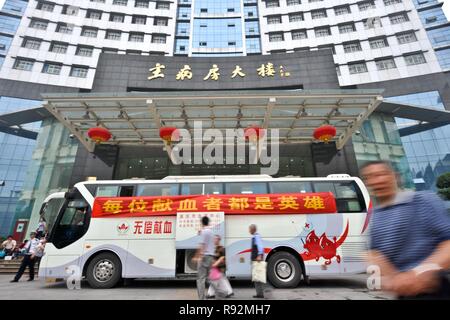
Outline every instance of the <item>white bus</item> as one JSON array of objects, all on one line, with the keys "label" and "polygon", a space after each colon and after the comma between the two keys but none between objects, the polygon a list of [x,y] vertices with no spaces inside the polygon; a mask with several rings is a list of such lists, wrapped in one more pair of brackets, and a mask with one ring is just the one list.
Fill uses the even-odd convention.
[{"label": "white bus", "polygon": [[68,192],[55,194],[48,197],[42,207],[41,212],[53,226],[49,234],[44,256],[40,262],[39,278],[66,279],[75,266],[93,288],[111,288],[124,278],[170,279],[195,277],[196,266],[191,260],[198,245],[198,233],[200,226],[200,218],[205,215],[211,218],[213,230],[222,236],[226,252],[227,276],[232,279],[251,279],[250,249],[252,241],[247,229],[250,224],[255,224],[263,240],[268,280],[276,287],[296,287],[302,279],[315,275],[330,275],[365,272],[366,266],[364,255],[367,249],[367,238],[368,210],[370,203],[368,192],[360,179],[346,175],[331,175],[325,178],[300,178],[296,177],[274,178],[262,175],[224,176],[170,177],[159,180],[87,181],[78,183]]}]

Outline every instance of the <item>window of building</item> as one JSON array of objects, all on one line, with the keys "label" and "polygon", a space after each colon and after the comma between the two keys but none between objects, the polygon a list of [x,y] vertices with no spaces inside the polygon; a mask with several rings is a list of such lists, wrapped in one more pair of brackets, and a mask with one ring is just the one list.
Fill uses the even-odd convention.
[{"label": "window of building", "polygon": [[146,23],[147,18],[146,16],[134,15],[132,17],[132,24],[136,24],[145,25]]},{"label": "window of building", "polygon": [[335,48],[333,44],[326,44],[324,45],[319,45],[318,48],[319,50],[324,49],[330,49],[334,55],[335,53]]},{"label": "window of building", "polygon": [[87,27],[83,27],[82,29],[81,36],[90,37],[94,38],[97,37],[98,31],[98,29],[97,28]]},{"label": "window of building", "polygon": [[111,48],[106,47],[102,48],[102,53],[117,53],[118,51],[118,49],[116,48]]},{"label": "window of building", "polygon": [[166,43],[166,35],[159,34],[156,34],[152,35],[152,41],[150,42],[155,43],[159,43],[163,44]]},{"label": "window of building", "polygon": [[320,9],[316,10],[312,10],[311,12],[311,15],[312,19],[316,19],[325,18],[327,17],[327,14],[325,9]]},{"label": "window of building", "polygon": [[33,67],[34,63],[34,60],[23,58],[17,58],[15,61],[13,68],[19,70],[27,71],[31,71]]},{"label": "window of building", "polygon": [[362,51],[362,49],[359,41],[355,41],[353,42],[348,42],[343,44],[344,52],[347,53],[357,52]]},{"label": "window of building", "polygon": [[343,34],[346,33],[350,33],[356,31],[356,29],[354,23],[344,23],[346,24],[342,24],[338,25],[339,33]]},{"label": "window of building", "polygon": [[408,32],[405,32],[397,34],[396,36],[399,43],[399,44],[403,44],[417,41],[417,38],[413,30]]},{"label": "window of building", "polygon": [[39,19],[31,19],[29,27],[32,28],[42,30],[46,30],[48,25],[48,21]]},{"label": "window of building", "polygon": [[396,4],[402,3],[402,0],[383,0],[385,6],[388,6]]},{"label": "window of building", "polygon": [[367,67],[365,62],[356,62],[354,63],[349,63],[348,65],[350,75],[351,74],[355,74],[368,72]]},{"label": "window of building", "polygon": [[339,6],[334,8],[335,14],[337,16],[343,15],[346,14],[350,14],[351,12],[350,6],[349,5],[345,5],[343,6]]},{"label": "window of building", "polygon": [[315,28],[315,33],[316,37],[322,37],[329,36],[331,35],[331,31],[329,27],[318,27],[320,28]]},{"label": "window of building", "polygon": [[296,40],[305,39],[307,38],[307,32],[304,28],[303,30],[294,30],[291,32],[292,40]]},{"label": "window of building", "polygon": [[375,62],[378,70],[384,70],[397,68],[395,62],[393,58],[384,58],[380,59],[377,59]]},{"label": "window of building", "polygon": [[267,23],[270,24],[281,24],[282,20],[281,15],[277,15],[273,16],[268,16],[267,19]]},{"label": "window of building", "polygon": [[67,34],[71,34],[73,31],[74,25],[70,25],[65,23],[58,23],[56,28],[56,32],[61,33]]},{"label": "window of building", "polygon": [[407,66],[422,64],[426,63],[426,60],[423,54],[424,53],[414,53],[410,54],[404,55],[405,62]]},{"label": "window of building", "polygon": [[116,13],[110,13],[109,21],[120,23],[123,23],[125,18],[125,16],[124,14]]},{"label": "window of building", "polygon": [[79,11],[79,7],[68,5],[64,5],[62,10],[62,14],[74,16],[77,16]]},{"label": "window of building", "polygon": [[154,20],[154,25],[159,26],[168,26],[168,18],[162,17],[155,17]]},{"label": "window of building", "polygon": [[302,12],[297,12],[295,13],[290,13],[289,16],[289,22],[304,21],[304,16]]},{"label": "window of building", "polygon": [[72,66],[70,73],[70,75],[71,77],[86,78],[88,73],[89,67],[85,66]]},{"label": "window of building", "polygon": [[121,31],[117,30],[107,30],[106,32],[105,39],[112,40],[120,40],[121,38]]},{"label": "window of building", "polygon": [[269,42],[277,42],[284,41],[284,33],[280,32],[276,32],[278,33],[269,33]]},{"label": "window of building", "polygon": [[87,10],[86,14],[86,18],[98,20],[100,20],[102,16],[102,12],[97,10]]},{"label": "window of building", "polygon": [[36,8],[36,9],[49,12],[53,12],[55,5],[54,3],[42,1],[38,1]]},{"label": "window of building", "polygon": [[170,8],[170,2],[157,1],[156,4],[156,9],[167,10],[171,9]]},{"label": "window of building", "polygon": [[288,7],[289,6],[297,5],[301,4],[301,0],[287,0],[286,2]]},{"label": "window of building", "polygon": [[132,42],[144,42],[144,33],[140,33],[130,32],[129,35],[129,41]]},{"label": "window of building", "polygon": [[62,67],[62,64],[59,63],[45,62],[43,66],[42,73],[45,73],[55,75],[59,75],[61,71]]},{"label": "window of building", "polygon": [[373,0],[369,0],[371,1],[363,1],[358,3],[358,7],[360,11],[366,11],[371,9],[375,9],[376,7],[376,6]]},{"label": "window of building", "polygon": [[149,0],[136,0],[135,3],[135,7],[140,8],[149,8]]},{"label": "window of building", "polygon": [[86,57],[90,57],[93,55],[94,47],[88,46],[79,45],[76,50],[76,55]]},{"label": "window of building", "polygon": [[127,6],[128,2],[128,0],[113,0],[113,5]]},{"label": "window of building", "polygon": [[23,42],[22,43],[22,47],[35,50],[39,50],[42,41],[41,39],[29,38],[24,38]]},{"label": "window of building", "polygon": [[52,42],[50,46],[49,51],[52,52],[56,53],[65,54],[67,51],[68,47],[68,43],[56,42]]},{"label": "window of building", "polygon": [[382,21],[380,17],[370,17],[370,18],[363,20],[363,24],[366,30],[367,29],[374,29],[378,27],[382,27]]},{"label": "window of building", "polygon": [[369,39],[369,42],[371,49],[375,49],[387,47],[389,46],[386,37],[379,37],[375,38]]},{"label": "window of building", "polygon": [[280,5],[278,0],[269,0],[267,1],[266,2],[266,8],[270,8],[279,7]]},{"label": "window of building", "polygon": [[391,23],[392,24],[398,24],[409,21],[409,19],[407,13],[400,13],[398,14],[391,15],[390,14],[389,19]]}]

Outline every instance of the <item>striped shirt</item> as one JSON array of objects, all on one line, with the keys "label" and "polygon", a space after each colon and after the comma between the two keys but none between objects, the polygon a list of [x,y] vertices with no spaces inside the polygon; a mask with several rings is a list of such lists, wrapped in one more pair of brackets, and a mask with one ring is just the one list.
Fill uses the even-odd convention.
[{"label": "striped shirt", "polygon": [[436,195],[431,193],[415,192],[401,192],[396,197],[393,203],[385,207],[375,207],[370,222],[370,249],[381,252],[399,271],[407,271],[417,266],[433,252],[442,241],[450,240],[450,217],[446,210],[443,201]]}]

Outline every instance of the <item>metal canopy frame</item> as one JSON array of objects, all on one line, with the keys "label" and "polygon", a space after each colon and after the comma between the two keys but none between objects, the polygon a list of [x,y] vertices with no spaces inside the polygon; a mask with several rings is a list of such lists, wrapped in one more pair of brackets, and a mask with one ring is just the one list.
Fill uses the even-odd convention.
[{"label": "metal canopy frame", "polygon": [[87,130],[98,125],[107,128],[112,134],[112,139],[107,143],[117,145],[163,146],[164,142],[159,136],[159,129],[163,126],[171,126],[190,130],[192,135],[194,121],[203,121],[203,129],[213,128],[221,130],[243,128],[256,125],[268,129],[279,129],[281,143],[314,143],[313,130],[323,124],[330,124],[336,127],[337,134],[334,140],[338,149],[342,149],[346,142],[383,100],[380,90],[311,90],[309,91],[222,91],[98,94],[44,94],[44,107],[69,129],[89,151],[93,152],[95,145],[87,136]]}]

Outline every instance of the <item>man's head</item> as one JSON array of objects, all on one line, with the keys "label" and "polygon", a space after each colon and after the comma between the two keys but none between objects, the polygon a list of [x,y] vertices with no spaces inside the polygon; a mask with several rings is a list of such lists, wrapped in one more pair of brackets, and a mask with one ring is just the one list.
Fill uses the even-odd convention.
[{"label": "man's head", "polygon": [[389,199],[394,197],[398,190],[397,175],[390,163],[386,161],[379,160],[377,161],[371,161],[364,164],[360,169],[360,174],[366,185],[369,189],[372,195],[378,200]]},{"label": "man's head", "polygon": [[13,240],[13,239],[12,235],[8,235],[7,238],[7,240]]},{"label": "man's head", "polygon": [[209,225],[209,218],[207,216],[203,216],[201,220],[202,226],[204,226],[204,227]]},{"label": "man's head", "polygon": [[255,232],[256,234],[257,228],[255,224],[251,224],[249,227],[249,233],[253,235]]},{"label": "man's head", "polygon": [[220,245],[221,240],[221,236],[219,235],[215,235],[214,242],[215,240],[215,244],[216,246]]},{"label": "man's head", "polygon": [[36,233],[35,232],[31,232],[30,234],[30,238],[33,239],[36,237]]}]

